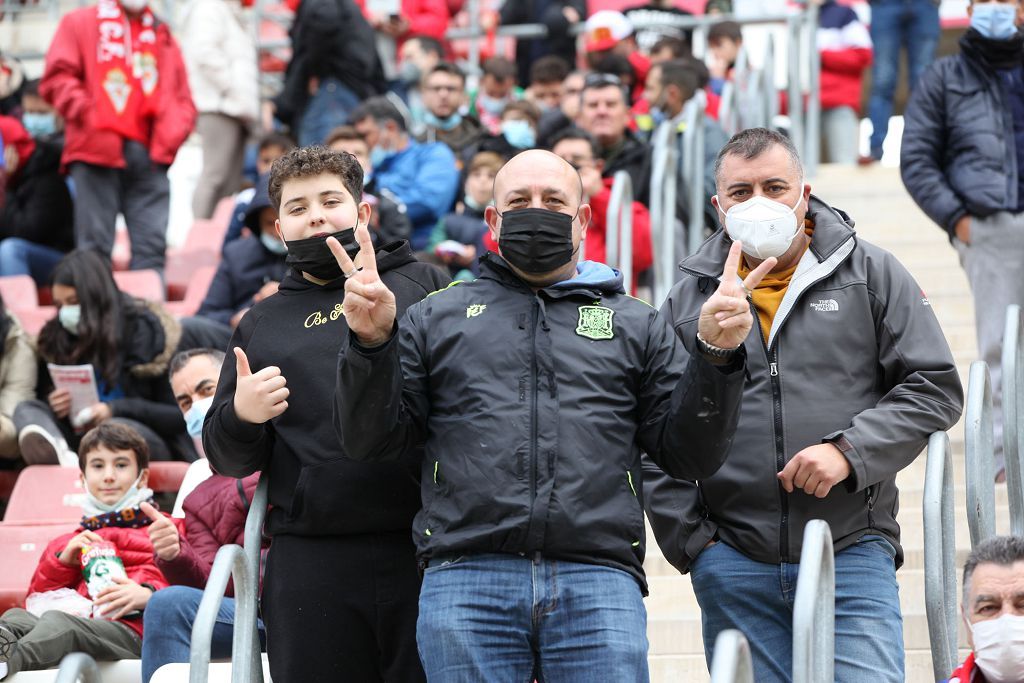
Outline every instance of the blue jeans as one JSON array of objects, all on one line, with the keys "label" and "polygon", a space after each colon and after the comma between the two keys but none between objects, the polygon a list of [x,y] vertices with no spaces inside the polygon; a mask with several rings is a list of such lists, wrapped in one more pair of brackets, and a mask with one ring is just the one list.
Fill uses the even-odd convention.
[{"label": "blue jeans", "polygon": [[[762,683],[791,681],[792,668],[792,619],[799,565],[786,563],[779,565],[756,562],[724,543],[718,542],[703,551],[690,567],[693,588],[701,608],[704,646],[709,667],[713,656],[713,646],[719,632],[726,629],[739,629],[749,641],[754,667],[754,680]],[[887,681],[901,683],[905,680],[902,620],[894,562],[895,548],[880,536],[864,536],[858,543],[839,552],[835,557],[836,583],[835,626],[835,680],[839,683],[866,681]]]},{"label": "blue jeans", "polygon": [[420,595],[416,642],[428,681],[451,683],[474,683],[486,681],[561,683],[594,681],[597,671],[600,679],[619,682],[648,681],[646,623],[646,612],[637,580],[624,571],[602,566],[546,559],[537,554],[533,559],[516,555],[478,554],[432,561],[425,572]]},{"label": "blue jeans", "polygon": [[0,241],[0,276],[23,275],[30,275],[39,287],[49,285],[49,279],[58,262],[65,256],[64,252],[17,237],[9,237]]},{"label": "blue jeans", "polygon": [[887,133],[899,71],[899,60],[901,48],[906,47],[909,76],[908,80],[909,90],[913,89],[927,66],[933,61],[940,34],[939,11],[933,0],[872,0],[870,31],[873,47],[872,83],[868,109],[868,114],[873,128],[870,140],[871,154],[880,159],[883,143]]},{"label": "blue jeans", "polygon": [[349,115],[361,102],[353,91],[336,79],[328,78],[321,81],[316,94],[311,97],[302,115],[298,133],[298,142],[300,146],[323,144],[328,134],[336,127],[347,123]]},{"label": "blue jeans", "polygon": [[[144,634],[141,659],[142,681],[147,683],[155,672],[166,663],[188,663],[190,656],[191,632],[202,596],[201,589],[184,586],[171,586],[153,593],[144,611]],[[235,610],[235,600],[225,597],[222,601],[213,631],[211,650],[211,659],[229,659],[231,655]],[[265,631],[262,621],[257,621],[261,642],[265,647]]]}]

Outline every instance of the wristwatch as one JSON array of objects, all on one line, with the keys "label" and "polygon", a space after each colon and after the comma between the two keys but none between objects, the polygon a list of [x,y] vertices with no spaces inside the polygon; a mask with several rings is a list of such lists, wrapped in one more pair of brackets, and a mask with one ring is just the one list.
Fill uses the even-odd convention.
[{"label": "wristwatch", "polygon": [[716,346],[711,344],[704,340],[698,331],[696,337],[698,350],[703,354],[716,359],[729,360],[737,353],[739,347],[729,349]]}]

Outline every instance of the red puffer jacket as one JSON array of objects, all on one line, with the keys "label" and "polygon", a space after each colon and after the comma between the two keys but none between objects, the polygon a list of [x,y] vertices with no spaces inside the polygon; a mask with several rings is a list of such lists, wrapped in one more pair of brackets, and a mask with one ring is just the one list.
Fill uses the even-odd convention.
[{"label": "red puffer jacket", "polygon": [[[259,478],[259,472],[242,479],[238,479],[215,474],[201,483],[184,500],[185,521],[185,534],[180,541],[180,553],[174,560],[168,561],[156,558],[156,564],[171,584],[204,588],[217,552],[222,545],[235,543],[242,546],[246,518]],[[226,595],[234,595],[230,583]]]},{"label": "red puffer jacket", "polygon": [[[136,528],[104,527],[95,532],[105,540],[115,545],[129,579],[139,584],[147,583],[158,590],[169,586],[168,581],[154,562],[152,545],[148,535],[148,527]],[[29,593],[50,591],[62,588],[71,588],[88,598],[89,594],[80,566],[67,566],[57,559],[72,537],[82,531],[78,529],[55,539],[48,544],[33,575],[29,588]],[[144,621],[140,618],[118,620],[142,636]],[[174,520],[181,533],[181,520]]]},{"label": "red puffer jacket", "polygon": [[[45,69],[40,85],[40,94],[56,108],[66,123],[62,166],[77,161],[113,168],[123,168],[122,139],[117,133],[107,130],[97,130],[93,123],[95,82],[99,77],[96,60],[98,36],[97,8],[93,6],[71,11],[61,20],[46,56]],[[159,56],[158,114],[154,118],[147,147],[152,161],[157,164],[171,165],[179,148],[194,128],[196,114],[180,49],[166,24],[158,21],[156,28]]]}]

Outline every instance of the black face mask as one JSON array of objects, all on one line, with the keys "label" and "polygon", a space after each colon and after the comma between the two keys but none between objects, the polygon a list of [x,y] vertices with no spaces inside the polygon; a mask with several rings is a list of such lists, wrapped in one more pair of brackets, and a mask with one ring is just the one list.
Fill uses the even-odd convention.
[{"label": "black face mask", "polygon": [[326,235],[291,241],[285,241],[289,252],[284,262],[297,271],[304,272],[321,280],[330,281],[342,276],[341,269],[326,243],[327,237],[335,237],[343,247],[350,258],[354,259],[359,250],[359,246],[355,239],[355,228],[350,228]]},{"label": "black face mask", "polygon": [[502,255],[509,263],[525,273],[548,273],[566,265],[571,259],[575,251],[572,242],[572,224],[574,217],[564,213],[536,208],[527,208],[508,211],[501,215],[502,223],[499,238],[499,247]]}]

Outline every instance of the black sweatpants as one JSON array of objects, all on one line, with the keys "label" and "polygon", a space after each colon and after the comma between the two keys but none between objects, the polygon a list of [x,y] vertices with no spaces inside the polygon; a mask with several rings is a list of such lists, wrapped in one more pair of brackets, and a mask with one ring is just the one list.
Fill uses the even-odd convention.
[{"label": "black sweatpants", "polygon": [[274,683],[400,683],[425,681],[416,646],[416,626],[420,580],[410,531],[392,533],[323,537],[275,536],[268,553],[261,605],[266,630],[270,670]]}]

